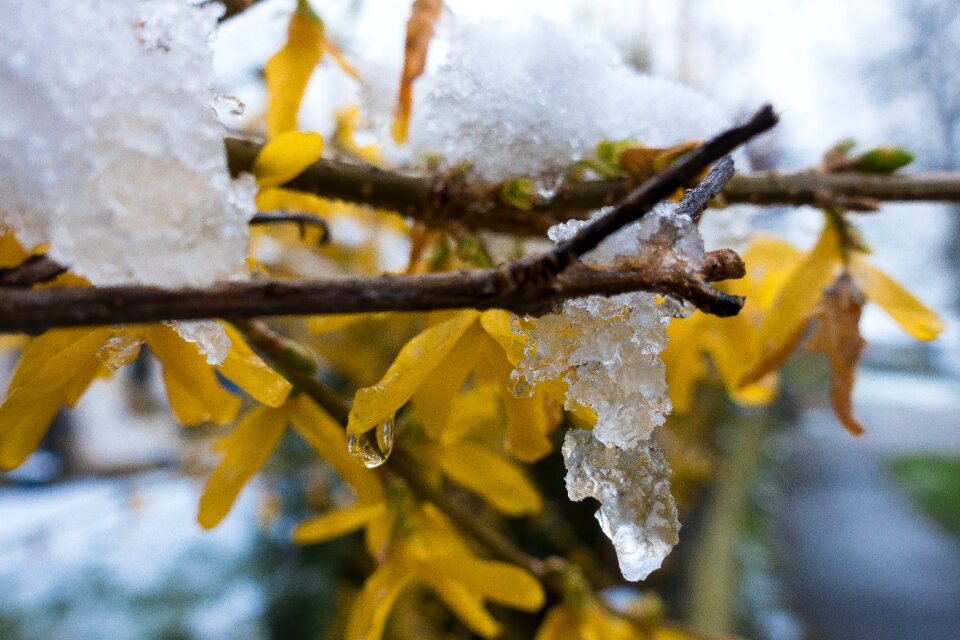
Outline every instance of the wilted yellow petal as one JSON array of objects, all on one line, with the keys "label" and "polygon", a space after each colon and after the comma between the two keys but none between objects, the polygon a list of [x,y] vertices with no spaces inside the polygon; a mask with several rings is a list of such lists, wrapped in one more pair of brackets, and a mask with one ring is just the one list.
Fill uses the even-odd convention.
[{"label": "wilted yellow petal", "polygon": [[824,291],[833,281],[835,273],[841,262],[841,253],[839,237],[833,225],[827,222],[819,240],[814,248],[787,276],[773,305],[764,319],[760,328],[760,340],[764,353],[777,349],[781,344],[810,313],[822,296]]},{"label": "wilted yellow petal", "polygon": [[372,520],[383,516],[386,511],[386,505],[383,501],[370,504],[360,504],[349,507],[334,510],[309,520],[298,525],[293,532],[293,541],[298,544],[310,544],[322,542],[347,534],[364,526]]},{"label": "wilted yellow petal", "polygon": [[925,341],[933,340],[944,330],[944,326],[937,314],[923,304],[908,291],[887,275],[858,256],[854,256],[849,266],[855,281],[868,299],[881,307],[911,336],[918,340]]},{"label": "wilted yellow petal", "polygon": [[33,339],[26,348],[9,386],[7,396],[0,407],[0,468],[9,469],[16,467],[38,446],[49,424],[63,405],[73,404],[103,367],[97,355],[102,346],[114,334],[111,328],[54,330]]},{"label": "wilted yellow petal", "polygon": [[286,429],[288,418],[286,410],[267,407],[258,407],[247,414],[232,431],[217,442],[215,448],[223,453],[223,458],[209,479],[205,490],[200,499],[198,521],[201,526],[208,529],[217,525],[228,513],[242,488],[267,460],[273,452]]},{"label": "wilted yellow petal", "polygon": [[261,189],[276,187],[290,181],[301,173],[321,156],[324,144],[323,137],[319,133],[290,130],[276,136],[262,148],[255,161],[252,171]]},{"label": "wilted yellow petal", "polygon": [[178,335],[174,329],[165,325],[152,325],[147,336],[147,345],[161,363],[168,401],[175,416],[184,425],[194,425],[209,421],[224,424],[231,422],[239,410],[242,400],[221,385],[214,372],[195,344],[186,341]]},{"label": "wilted yellow petal", "polygon": [[[404,346],[388,370],[377,384],[357,391],[350,414],[348,428],[352,433],[362,433],[392,417],[431,376],[436,375],[434,371],[478,317],[477,311],[466,310],[455,313],[452,317],[429,328],[412,339]],[[437,372],[441,377],[444,372]]]},{"label": "wilted yellow petal", "polygon": [[271,407],[280,407],[286,400],[292,388],[290,383],[261,359],[247,344],[242,333],[230,324],[224,325],[227,335],[231,341],[231,346],[223,363],[217,366],[218,370],[228,379],[242,389],[257,401]]},{"label": "wilted yellow petal", "polygon": [[267,136],[272,137],[297,128],[297,117],[305,89],[314,69],[321,59],[324,49],[324,37],[322,24],[307,7],[302,5],[291,15],[286,43],[265,65],[264,74],[269,97],[266,115]]},{"label": "wilted yellow petal", "polygon": [[353,604],[347,624],[346,640],[380,640],[390,613],[402,591],[407,587],[414,577],[414,573],[401,558],[391,558],[367,578],[362,589]]},{"label": "wilted yellow petal", "polygon": [[489,449],[479,444],[471,442],[459,442],[445,445],[441,448],[440,459],[443,470],[450,479],[482,497],[498,510],[508,515],[517,516],[539,512],[541,505],[540,495],[518,467],[505,460]]},{"label": "wilted yellow petal", "polygon": [[853,435],[861,435],[865,430],[854,414],[852,402],[852,390],[855,380],[857,364],[866,345],[859,332],[859,323],[864,302],[863,294],[853,282],[851,277],[845,272],[824,298],[818,310],[816,327],[806,345],[809,350],[823,353],[829,359],[831,375],[830,394],[831,405],[838,420]]},{"label": "wilted yellow petal", "polygon": [[424,72],[428,48],[434,32],[433,26],[441,14],[443,5],[442,0],[414,0],[406,28],[404,64],[400,81],[400,88],[392,128],[392,137],[399,145],[407,140],[408,125],[412,104],[412,85],[416,78]]}]

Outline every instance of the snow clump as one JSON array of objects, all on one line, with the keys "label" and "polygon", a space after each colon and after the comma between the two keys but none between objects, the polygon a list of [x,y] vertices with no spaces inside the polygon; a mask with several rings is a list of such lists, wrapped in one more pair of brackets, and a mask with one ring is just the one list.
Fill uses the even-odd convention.
[{"label": "snow clump", "polygon": [[97,285],[137,283],[169,287],[209,285],[219,280],[244,278],[248,236],[247,221],[254,211],[252,179],[232,181],[227,170],[222,133],[213,108],[211,41],[219,10],[215,5],[199,8],[184,0],[139,0],[104,2],[96,0],[50,0],[46,2],[0,1],[5,23],[0,41],[0,222],[27,247],[48,243],[50,256]]}]

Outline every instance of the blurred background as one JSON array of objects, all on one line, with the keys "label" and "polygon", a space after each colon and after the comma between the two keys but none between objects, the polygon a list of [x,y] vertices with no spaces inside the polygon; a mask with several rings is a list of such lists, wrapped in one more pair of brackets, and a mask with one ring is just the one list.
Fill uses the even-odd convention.
[{"label": "blurred background", "polygon": [[[869,343],[853,399],[869,433],[855,440],[840,427],[827,407],[825,360],[801,353],[787,366],[781,399],[768,408],[744,410],[731,404],[721,389],[702,388],[696,414],[667,423],[667,434],[684,529],[674,555],[638,590],[655,589],[670,616],[708,634],[784,640],[851,638],[957,638],[960,626],[960,209],[946,205],[891,205],[857,220],[880,265],[942,316],[948,329],[934,344],[914,343],[880,312],[868,307],[861,327]],[[178,430],[165,409],[156,364],[144,357],[109,381],[96,382],[75,410],[62,412],[41,449],[20,469],[0,476],[0,639],[24,638],[334,638],[340,633],[343,606],[368,569],[357,536],[306,549],[287,542],[292,524],[338,489],[300,441],[290,437],[219,528],[204,533],[194,521],[200,486],[211,466],[204,429]],[[952,0],[824,0],[526,1],[521,12],[507,0],[447,0],[448,11],[459,18],[554,19],[603,34],[640,70],[684,82],[706,93],[737,118],[769,100],[784,116],[776,132],[749,151],[755,169],[796,169],[816,165],[835,141],[852,136],[864,146],[895,144],[914,151],[916,162],[907,170],[960,169],[960,5]],[[262,63],[283,44],[290,2],[270,0],[223,23],[216,45],[219,90],[245,103],[244,116],[225,124],[240,128],[263,112]],[[331,0],[313,3],[343,50],[379,51],[400,62],[408,3],[382,0]],[[601,547],[590,505],[566,503],[559,454],[534,467],[541,488],[562,511],[544,514],[559,537]],[[814,241],[822,219],[812,208],[758,210],[754,224],[806,248]],[[326,134],[333,129],[329,114],[347,92],[321,69],[311,84],[307,125]],[[5,383],[17,356],[17,339],[1,338],[0,368]],[[563,541],[540,541],[518,524],[515,534],[529,547],[562,548]],[[385,359],[402,343],[402,336],[380,331]],[[639,599],[637,586],[611,588],[610,599]]]}]

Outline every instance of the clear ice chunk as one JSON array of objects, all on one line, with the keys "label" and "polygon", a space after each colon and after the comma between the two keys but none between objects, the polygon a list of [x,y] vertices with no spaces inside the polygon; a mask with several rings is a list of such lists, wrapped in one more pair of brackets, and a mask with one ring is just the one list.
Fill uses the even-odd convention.
[{"label": "clear ice chunk", "polygon": [[605,445],[588,430],[569,430],[566,435],[562,451],[567,470],[566,483],[569,498],[577,502],[591,496],[602,503],[595,515],[602,529],[614,545],[623,577],[631,581],[642,580],[659,567],[679,540],[679,521],[676,507],[670,492],[669,477],[670,471],[659,445],[651,441],[630,450]]},{"label": "clear ice chunk", "polygon": [[196,344],[206,358],[208,364],[215,366],[223,363],[232,343],[221,324],[212,320],[200,320],[196,321],[182,321],[164,323],[173,327],[180,337],[189,342]]},{"label": "clear ice chunk", "polygon": [[4,27],[0,42],[0,222],[14,228],[18,239],[28,247],[49,243],[51,256],[96,284],[140,283],[167,287],[208,285],[216,281],[246,277],[247,221],[254,211],[252,178],[232,182],[227,171],[222,132],[212,105],[215,98],[210,40],[220,8],[212,4],[202,8],[186,0],[135,0],[103,3],[97,0],[51,0],[45,3],[1,1]]}]

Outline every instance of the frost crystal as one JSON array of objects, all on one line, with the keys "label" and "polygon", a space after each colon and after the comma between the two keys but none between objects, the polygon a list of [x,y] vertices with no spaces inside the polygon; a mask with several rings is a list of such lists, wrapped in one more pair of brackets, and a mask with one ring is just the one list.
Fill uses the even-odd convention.
[{"label": "frost crystal", "polygon": [[51,0],[47,2],[0,1],[4,24],[0,47],[0,223],[13,228],[20,242],[30,247],[49,242],[51,256],[98,285],[135,282],[162,286],[207,285],[217,280],[244,277],[248,218],[253,212],[253,180],[233,183],[227,171],[222,136],[213,108],[211,35],[216,27],[217,8],[197,8],[185,0],[140,0],[105,2],[94,0]]},{"label": "frost crystal", "polygon": [[596,515],[602,529],[615,546],[621,571],[625,578],[632,581],[641,580],[659,567],[678,540],[679,524],[677,511],[669,487],[669,470],[660,447],[652,441],[630,450],[606,446],[587,430],[571,430],[565,436],[563,454],[567,471],[566,482],[569,499],[578,501],[591,496],[602,503]]},{"label": "frost crystal", "polygon": [[208,320],[185,321],[165,323],[173,327],[180,337],[189,342],[196,344],[210,365],[218,365],[223,363],[232,344],[230,339],[226,334],[224,327],[216,321]]}]

